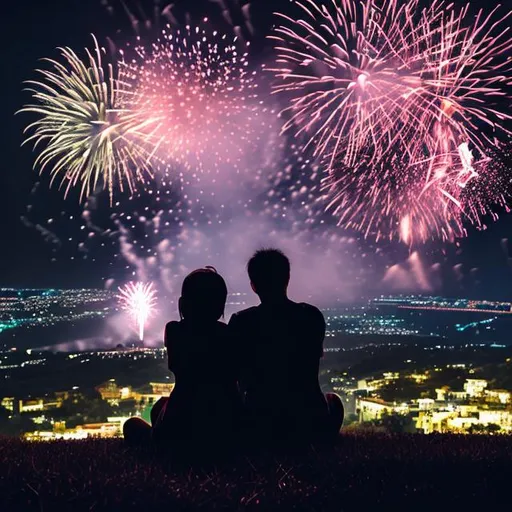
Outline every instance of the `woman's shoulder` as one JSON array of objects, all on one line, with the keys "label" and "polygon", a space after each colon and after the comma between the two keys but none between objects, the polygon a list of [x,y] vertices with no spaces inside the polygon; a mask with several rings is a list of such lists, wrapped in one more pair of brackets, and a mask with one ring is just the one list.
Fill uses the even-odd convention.
[{"label": "woman's shoulder", "polygon": [[182,328],[181,327],[182,322],[178,321],[171,321],[166,324],[165,331],[168,332],[176,331]]},{"label": "woman's shoulder", "polygon": [[182,323],[178,321],[171,321],[166,324],[165,329],[165,344],[168,345],[169,341],[176,338],[180,336],[182,331]]},{"label": "woman's shoulder", "polygon": [[196,335],[202,335],[210,333],[218,336],[227,335],[228,327],[225,323],[218,321],[214,323],[202,324],[193,324],[182,321],[171,321],[166,324],[165,330],[166,336],[178,336],[187,334]]}]

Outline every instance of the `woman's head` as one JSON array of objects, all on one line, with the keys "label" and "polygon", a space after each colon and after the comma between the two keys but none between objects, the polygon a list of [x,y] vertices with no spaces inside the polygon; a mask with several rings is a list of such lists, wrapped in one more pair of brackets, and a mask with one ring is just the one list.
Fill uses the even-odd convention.
[{"label": "woman's head", "polygon": [[225,282],[221,275],[212,267],[206,267],[194,271],[187,276],[184,280],[182,286],[181,296],[179,300],[179,308],[180,316],[185,319],[198,320],[216,321],[223,316],[227,297],[227,287]]}]

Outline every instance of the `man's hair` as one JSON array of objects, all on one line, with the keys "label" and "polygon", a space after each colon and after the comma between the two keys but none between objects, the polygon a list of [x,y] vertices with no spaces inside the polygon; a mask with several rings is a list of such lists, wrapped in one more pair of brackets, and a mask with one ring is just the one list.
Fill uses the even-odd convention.
[{"label": "man's hair", "polygon": [[281,294],[286,288],[289,282],[290,276],[290,262],[283,252],[277,249],[268,248],[259,250],[255,253],[249,261],[247,267],[248,274],[251,281],[254,286],[256,293],[266,295]]},{"label": "man's hair", "polygon": [[221,275],[217,273],[215,268],[211,266],[196,270],[187,275],[182,284],[181,299],[181,307],[180,312],[184,318],[211,320],[217,320],[224,315],[225,304],[227,297],[227,287],[225,282]]}]

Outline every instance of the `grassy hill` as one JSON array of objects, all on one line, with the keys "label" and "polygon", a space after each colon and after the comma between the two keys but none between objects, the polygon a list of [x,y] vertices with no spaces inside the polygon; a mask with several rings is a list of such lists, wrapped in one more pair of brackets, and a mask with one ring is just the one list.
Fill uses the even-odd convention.
[{"label": "grassy hill", "polygon": [[411,435],[347,434],[341,436],[335,447],[312,450],[299,456],[274,456],[263,454],[237,458],[221,465],[187,467],[157,453],[128,450],[120,440],[89,440],[81,442],[27,443],[6,438],[0,439],[0,511],[123,511],[170,510],[174,511],[219,510],[315,510],[326,512],[381,510],[508,510],[512,502],[510,483],[512,464],[512,437],[500,436]]}]

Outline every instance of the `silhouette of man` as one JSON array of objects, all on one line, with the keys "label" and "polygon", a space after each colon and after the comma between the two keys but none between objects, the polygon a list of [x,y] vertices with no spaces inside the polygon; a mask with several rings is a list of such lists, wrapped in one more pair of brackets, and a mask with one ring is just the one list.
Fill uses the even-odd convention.
[{"label": "silhouette of man", "polygon": [[290,262],[282,252],[276,249],[264,249],[256,252],[249,262],[247,267],[252,289],[259,296],[261,304],[235,314],[230,319],[229,326],[237,347],[239,366],[239,384],[243,393],[250,435],[262,439],[279,442],[288,441],[312,441],[334,437],[339,433],[343,420],[344,410],[340,398],[333,394],[322,395],[318,380],[319,362],[323,354],[323,342],[325,334],[325,323],[322,313],[313,305],[293,302],[286,296],[290,277]]}]

